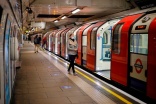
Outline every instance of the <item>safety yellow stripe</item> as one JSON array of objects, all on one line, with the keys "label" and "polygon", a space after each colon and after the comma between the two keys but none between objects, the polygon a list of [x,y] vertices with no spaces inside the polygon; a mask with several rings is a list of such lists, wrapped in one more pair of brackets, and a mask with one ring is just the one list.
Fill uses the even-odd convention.
[{"label": "safety yellow stripe", "polygon": [[77,70],[75,71],[80,74],[92,82],[103,88],[105,90],[113,95],[119,99],[127,104],[132,104],[132,103],[121,96],[114,92],[103,86],[99,84],[94,80],[91,78],[87,76],[81,72]]},{"label": "safety yellow stripe", "polygon": [[[75,71],[80,74],[92,82],[99,86],[105,90],[119,99],[127,104],[132,104],[132,103],[121,96],[111,90],[110,90],[107,88],[99,84],[94,80],[81,72],[77,70]],[[60,58],[59,61],[63,63],[63,62]],[[52,55],[51,54],[51,56],[52,56]]]}]

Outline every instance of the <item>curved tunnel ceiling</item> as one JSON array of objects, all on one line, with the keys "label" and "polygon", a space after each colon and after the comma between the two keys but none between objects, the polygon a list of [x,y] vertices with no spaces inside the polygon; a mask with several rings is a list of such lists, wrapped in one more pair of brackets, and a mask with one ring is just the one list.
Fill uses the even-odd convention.
[{"label": "curved tunnel ceiling", "polygon": [[[52,26],[57,27],[64,25],[70,24],[76,22],[83,22],[97,18],[108,15],[123,11],[125,10],[132,9],[133,6],[128,2],[125,0],[22,0],[23,6],[23,17],[26,17],[24,18],[23,19],[23,23],[26,27],[32,22],[47,22],[53,24]],[[81,8],[82,10],[79,12],[73,15],[70,12],[77,8]],[[30,7],[33,12],[34,13],[27,13],[25,10],[26,7]],[[63,20],[59,18],[66,15],[69,17]],[[59,19],[59,20],[60,21],[56,23],[52,22],[57,19]]]}]

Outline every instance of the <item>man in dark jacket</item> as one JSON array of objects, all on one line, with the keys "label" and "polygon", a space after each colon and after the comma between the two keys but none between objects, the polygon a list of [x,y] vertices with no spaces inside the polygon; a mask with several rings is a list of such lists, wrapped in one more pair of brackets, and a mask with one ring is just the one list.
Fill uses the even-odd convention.
[{"label": "man in dark jacket", "polygon": [[39,41],[38,35],[37,34],[34,38],[35,51],[36,54],[38,51],[38,47],[40,42]]}]

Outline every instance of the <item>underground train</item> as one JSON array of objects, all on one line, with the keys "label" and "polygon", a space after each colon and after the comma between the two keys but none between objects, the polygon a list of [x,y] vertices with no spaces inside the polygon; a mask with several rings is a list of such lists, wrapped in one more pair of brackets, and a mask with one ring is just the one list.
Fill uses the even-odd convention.
[{"label": "underground train", "polygon": [[11,102],[11,97],[13,94],[13,90],[15,79],[16,74],[16,70],[19,66],[20,68],[19,59],[19,46],[22,46],[23,40],[22,42],[22,37],[20,29],[21,25],[20,18],[21,18],[20,5],[15,5],[20,3],[18,2],[11,1],[5,0],[1,1],[0,2],[0,104],[10,104]]},{"label": "underground train", "polygon": [[55,54],[65,59],[68,59],[67,42],[70,34],[74,34],[75,37],[78,43],[78,58],[74,61],[77,65],[87,69],[92,72],[97,73],[108,79],[125,87],[144,94],[151,99],[156,100],[156,80],[155,82],[156,76],[156,63],[155,65],[156,59],[156,19],[156,10],[152,10],[150,11],[142,12],[128,15],[112,19],[86,23],[80,26],[66,27],[66,28],[54,30],[46,33],[43,37],[44,40],[47,40],[45,48]]}]

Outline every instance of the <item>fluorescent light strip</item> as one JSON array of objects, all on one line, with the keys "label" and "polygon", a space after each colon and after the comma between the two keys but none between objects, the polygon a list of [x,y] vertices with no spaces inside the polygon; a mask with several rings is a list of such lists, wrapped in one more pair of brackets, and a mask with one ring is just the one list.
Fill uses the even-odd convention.
[{"label": "fluorescent light strip", "polygon": [[65,16],[64,16],[60,19],[65,19],[67,17]]},{"label": "fluorescent light strip", "polygon": [[57,20],[54,21],[55,23],[59,21]]},{"label": "fluorescent light strip", "polygon": [[80,9],[74,9],[76,10],[72,11],[72,14],[74,14],[80,11]]}]

